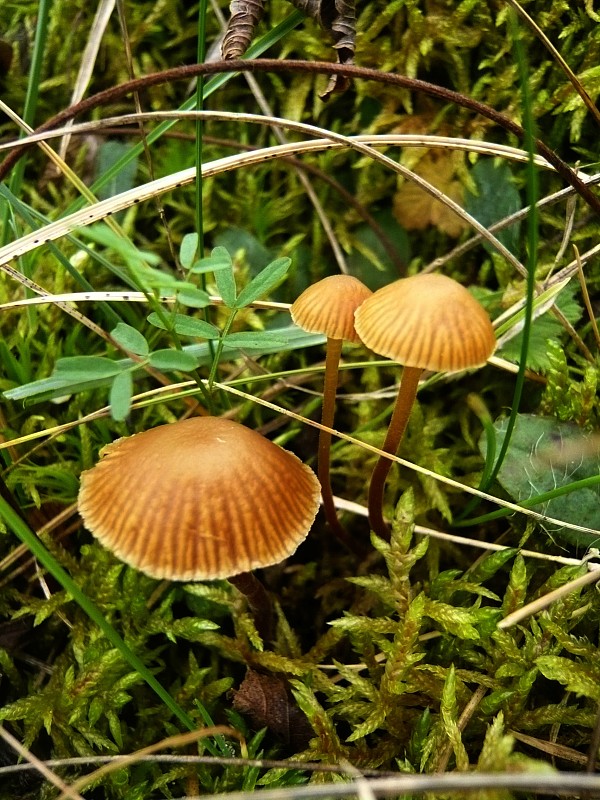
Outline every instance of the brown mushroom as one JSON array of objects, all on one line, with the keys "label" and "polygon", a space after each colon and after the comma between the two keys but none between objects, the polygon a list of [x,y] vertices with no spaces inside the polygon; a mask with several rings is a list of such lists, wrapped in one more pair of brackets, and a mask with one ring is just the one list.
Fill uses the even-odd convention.
[{"label": "brown mushroom", "polygon": [[[305,331],[325,334],[327,339],[322,414],[321,424],[329,428],[333,427],[336,391],[338,383],[338,370],[343,340],[360,343],[354,327],[354,312],[372,293],[360,280],[348,275],[333,275],[325,278],[307,288],[292,305],[290,310],[293,321]],[[330,461],[331,433],[321,430],[319,434],[317,473],[320,481],[324,509],[327,521],[335,535],[350,548],[356,552],[357,548],[337,518],[330,478]]]},{"label": "brown mushroom", "polygon": [[[454,372],[483,365],[494,351],[496,341],[492,326],[486,311],[461,284],[446,276],[435,274],[422,274],[399,280],[377,291],[358,308],[355,317],[355,329],[363,343],[376,353],[404,364],[401,382],[389,427],[382,449],[388,453],[397,453],[416,395],[419,380],[423,370]],[[391,464],[389,459],[381,457],[377,463],[372,476],[369,491],[369,518],[372,529],[380,536],[388,536],[388,530],[382,511],[384,486]]]},{"label": "brown mushroom", "polygon": [[315,474],[295,456],[254,431],[234,421],[215,417],[195,417],[116,440],[102,449],[100,462],[82,474],[78,505],[86,526],[100,542],[125,562],[155,578],[186,581],[228,579],[248,597],[260,632],[268,637],[270,606],[265,590],[250,571],[278,563],[293,553],[308,533],[318,509],[319,485]]}]

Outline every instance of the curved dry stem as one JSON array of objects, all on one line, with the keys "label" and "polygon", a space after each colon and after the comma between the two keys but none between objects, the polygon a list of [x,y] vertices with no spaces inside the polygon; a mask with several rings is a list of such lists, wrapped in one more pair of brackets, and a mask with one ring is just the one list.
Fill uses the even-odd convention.
[{"label": "curved dry stem", "polygon": [[[333,74],[350,79],[355,78],[375,81],[420,92],[477,113],[497,124],[520,138],[524,136],[523,128],[504,114],[458,92],[417,79],[402,75],[383,73],[378,70],[350,65],[275,59],[235,60],[196,64],[173,68],[132,80],[94,95],[63,111],[35,130],[40,132],[63,124],[76,116],[106,103],[114,101],[130,93],[172,81],[225,72],[253,72],[257,71],[323,74]],[[545,157],[596,213],[600,214],[600,201],[559,156],[541,140],[535,139],[535,145],[539,153]],[[27,146],[15,148],[0,164],[0,180],[4,179],[10,170],[26,150]]]},{"label": "curved dry stem", "polygon": [[[401,442],[416,395],[420,377],[423,371],[421,368],[404,366],[403,372],[398,394],[382,450],[387,453],[395,454]],[[382,456],[378,461],[372,474],[368,497],[369,519],[372,530],[382,538],[389,539],[389,529],[383,517],[383,500],[385,481],[391,467],[392,461]]]},{"label": "curved dry stem", "polygon": [[[19,273],[14,269],[5,265],[11,260],[33,249],[70,233],[77,228],[86,226],[115,212],[190,183],[196,179],[196,168],[189,168],[131,189],[82,209],[21,237],[0,249],[0,266],[18,281]],[[487,240],[507,261],[517,271],[525,276],[525,268],[513,254],[501,242],[490,235],[485,227],[453,200],[431,184],[393,159],[379,152],[363,142],[361,137],[347,137],[337,133],[303,123],[294,123],[280,120],[280,124],[295,130],[326,137],[326,147],[338,145],[346,146],[377,161],[418,186],[435,199],[443,203]],[[263,163],[266,158],[286,156],[310,149],[306,143],[290,143],[247,153],[222,158],[202,165],[202,176],[205,178],[255,163]],[[259,115],[253,115],[254,122],[259,119]],[[219,112],[218,117],[224,118],[224,112]],[[207,112],[203,116],[210,116],[214,112]]]}]

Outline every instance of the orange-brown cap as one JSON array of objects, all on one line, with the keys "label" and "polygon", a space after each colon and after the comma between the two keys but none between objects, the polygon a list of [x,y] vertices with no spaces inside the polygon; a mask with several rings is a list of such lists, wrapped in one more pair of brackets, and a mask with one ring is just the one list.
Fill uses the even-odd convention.
[{"label": "orange-brown cap", "polygon": [[375,352],[408,366],[437,371],[457,371],[483,365],[494,351],[496,340],[490,320],[485,310],[462,285],[447,276],[436,274],[424,274],[401,279],[378,290],[360,306],[355,315],[355,328],[362,342]]},{"label": "orange-brown cap", "polygon": [[307,288],[292,305],[290,310],[293,321],[304,330],[315,333],[322,333],[329,338],[346,340],[356,343],[360,342],[354,327],[354,312],[373,293],[360,280],[348,275],[333,275],[325,278]]},{"label": "orange-brown cap", "polygon": [[291,555],[306,537],[318,510],[320,486],[315,474],[296,457],[254,431],[236,422],[216,417],[197,417],[156,428],[115,441],[104,448],[99,463],[81,475],[79,510],[87,528],[110,550],[128,564],[154,577],[188,581],[224,578],[277,563]]}]

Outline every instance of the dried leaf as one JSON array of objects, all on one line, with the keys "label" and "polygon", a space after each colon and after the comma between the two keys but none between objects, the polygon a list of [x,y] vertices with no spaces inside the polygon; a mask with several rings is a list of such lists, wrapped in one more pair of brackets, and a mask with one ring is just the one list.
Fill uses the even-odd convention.
[{"label": "dried leaf", "polygon": [[247,715],[257,727],[266,727],[296,750],[304,749],[313,733],[305,717],[296,705],[289,692],[285,681],[277,677],[260,673],[253,670],[248,670],[239,690],[235,692],[233,705],[236,710]]},{"label": "dried leaf", "polygon": [[[406,230],[421,230],[430,225],[434,225],[449,236],[456,237],[465,229],[465,223],[454,212],[441,202],[433,198],[417,185],[407,181],[400,188],[394,198],[393,211],[396,218]],[[455,178],[455,163],[453,155],[443,152],[429,151],[418,163],[413,171],[457,203],[462,203],[463,189],[461,182]]]},{"label": "dried leaf", "polygon": [[[352,64],[355,50],[356,18],[355,0],[291,0],[292,4],[306,15],[318,22],[323,28],[332,34],[334,41],[333,47],[337,50],[338,63],[345,65]],[[320,95],[323,100],[328,100],[331,94],[345,91],[350,83],[349,79],[333,74],[325,91]]]},{"label": "dried leaf", "polygon": [[262,17],[264,10],[264,0],[233,0],[230,5],[231,14],[222,44],[222,55],[224,59],[233,59],[241,57],[250,45],[255,28]]}]

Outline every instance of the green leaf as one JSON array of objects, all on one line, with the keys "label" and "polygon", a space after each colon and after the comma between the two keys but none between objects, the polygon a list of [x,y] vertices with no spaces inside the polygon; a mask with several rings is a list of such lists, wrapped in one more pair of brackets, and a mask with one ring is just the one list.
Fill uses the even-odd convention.
[{"label": "green leaf", "polygon": [[[510,169],[504,161],[498,164],[492,159],[480,159],[471,170],[471,176],[474,180],[476,187],[476,194],[466,193],[466,210],[482,224],[487,227],[519,210],[522,205],[519,193],[514,184]],[[499,241],[511,252],[518,254],[519,248],[520,223],[518,222],[494,234]],[[484,244],[485,249],[490,249],[490,245]]]},{"label": "green leaf", "polygon": [[[207,322],[190,317],[184,314],[176,314],[167,314],[168,321],[172,324],[171,331],[172,329],[177,335],[211,339],[219,338],[220,332],[216,327]],[[149,323],[163,330],[167,330],[167,328],[156,312],[152,312],[147,319]]]},{"label": "green leaf", "polygon": [[60,379],[81,380],[91,380],[102,378],[110,377],[119,373],[121,369],[117,363],[108,358],[97,356],[75,356],[61,358],[57,360],[53,375]]},{"label": "green leaf", "polygon": [[234,273],[232,264],[228,269],[222,269],[214,273],[215,280],[220,295],[225,305],[230,308],[235,308],[237,292]]},{"label": "green leaf", "polygon": [[134,243],[125,236],[114,231],[101,222],[78,230],[78,235],[114,251],[132,268],[144,267],[148,265],[156,265],[160,264],[160,258],[156,253],[138,249]]},{"label": "green leaf", "polygon": [[475,613],[468,609],[457,607],[428,598],[426,599],[424,614],[434,620],[442,630],[461,639],[472,640],[479,640],[480,636],[474,625],[477,621]]},{"label": "green leaf", "polygon": [[458,723],[459,715],[459,711],[457,699],[457,685],[455,669],[453,664],[449,670],[444,684],[440,706],[440,715],[445,733],[449,740],[456,759],[456,766],[458,770],[463,772],[467,770],[469,766],[469,760],[467,752],[462,740],[461,732]]},{"label": "green leaf", "polygon": [[181,264],[184,269],[189,270],[192,266],[195,257],[198,250],[198,246],[199,238],[197,233],[189,233],[184,236],[180,246],[179,259]]},{"label": "green leaf", "polygon": [[[527,502],[528,507],[554,518],[592,528],[599,528],[600,512],[600,483],[561,494],[535,505],[531,503],[532,498],[553,491],[563,490],[576,481],[595,478],[600,473],[600,458],[596,455],[585,456],[590,433],[573,424],[559,422],[552,418],[526,414],[518,414],[505,459],[498,475],[499,482],[518,503]],[[584,546],[591,544],[598,538],[592,534],[581,533],[545,523],[545,526],[552,535],[562,535],[565,539]],[[507,423],[506,418],[494,422],[499,447],[504,441]],[[486,443],[483,438],[478,445],[485,456]]]},{"label": "green leaf", "polygon": [[119,421],[125,420],[130,410],[133,391],[132,373],[128,370],[120,373],[114,378],[109,395],[109,402],[111,410],[111,415],[114,420]]},{"label": "green leaf", "polygon": [[161,370],[176,370],[186,372],[194,370],[197,366],[197,359],[189,353],[170,349],[166,349],[156,351],[150,354],[149,361],[152,366]]},{"label": "green leaf", "polygon": [[98,198],[102,200],[109,198],[133,188],[139,160],[133,156],[133,148],[131,144],[113,139],[102,143],[98,149],[95,166],[96,176],[106,174],[118,162],[126,156],[131,155],[130,160],[114,175],[112,179],[99,190],[97,194]]},{"label": "green leaf", "polygon": [[207,292],[199,289],[191,289],[185,289],[177,293],[177,298],[178,302],[185,306],[193,308],[203,308],[211,304],[210,297]]},{"label": "green leaf", "polygon": [[510,574],[509,581],[502,604],[502,614],[506,616],[521,607],[524,603],[527,593],[528,581],[527,568],[523,558],[520,554],[516,556]]},{"label": "green leaf", "polygon": [[202,635],[207,631],[218,630],[220,625],[210,620],[187,617],[182,619],[174,620],[171,630],[174,635],[183,637],[192,641],[202,641]]},{"label": "green leaf", "polygon": [[[80,373],[74,380],[70,376],[58,373],[50,377],[35,381],[9,389],[1,393],[3,397],[12,401],[21,401],[35,398],[35,402],[40,402],[87,389],[92,385],[108,387],[114,374],[112,370],[110,375],[104,378],[96,378],[89,381],[85,375],[82,380]],[[287,339],[287,348],[297,350],[324,344],[326,338],[321,334],[308,334],[292,324],[278,331]],[[209,367],[213,363],[214,355],[208,342],[199,342],[192,344],[186,345],[184,350],[193,354],[201,365]],[[131,359],[126,358],[116,361],[119,371],[135,366]],[[264,353],[278,352],[281,347],[273,347],[268,344],[259,352]],[[235,352],[235,348],[227,348],[231,351]],[[231,357],[230,351],[227,357]]]},{"label": "green leaf", "polygon": [[220,246],[213,249],[210,256],[204,258],[196,262],[191,269],[191,272],[195,274],[201,274],[209,272],[213,272],[217,273],[227,269],[233,272],[233,264],[231,256],[226,248]]},{"label": "green leaf", "polygon": [[267,293],[279,283],[287,273],[291,264],[291,260],[288,257],[275,260],[268,265],[243,289],[235,303],[235,307],[242,308],[248,305]]},{"label": "green leaf", "polygon": [[[546,372],[552,364],[548,350],[548,340],[560,341],[564,331],[562,323],[548,312],[533,321],[531,331],[527,356],[527,366],[537,371]],[[583,309],[574,297],[578,289],[577,283],[573,282],[560,292],[555,305],[572,325],[580,319]],[[503,345],[498,351],[499,356],[519,364],[521,354],[522,340],[522,333],[519,333]]]},{"label": "green leaf", "polygon": [[503,568],[506,563],[517,555],[519,549],[515,548],[506,548],[505,550],[491,553],[483,557],[474,567],[469,573],[470,578],[473,582],[482,583],[493,577],[499,569]]},{"label": "green leaf", "polygon": [[591,698],[596,701],[600,701],[600,670],[597,665],[591,665],[575,662],[570,658],[549,655],[539,657],[536,662],[543,675],[549,680],[554,680],[563,684],[568,691]]},{"label": "green leaf", "polygon": [[137,263],[135,264],[130,264],[130,269],[140,285],[147,291],[155,289],[166,294],[169,294],[178,290],[185,290],[195,288],[193,284],[187,281],[180,280],[178,277],[167,272]]},{"label": "green leaf", "polygon": [[259,349],[266,346],[271,347],[279,347],[284,350],[289,340],[276,331],[249,331],[231,334],[224,337],[224,343],[230,347],[236,347],[244,349]]},{"label": "green leaf", "polygon": [[141,356],[146,356],[149,351],[148,343],[143,335],[133,327],[125,323],[120,322],[110,333],[113,338],[124,348],[129,351]]}]

